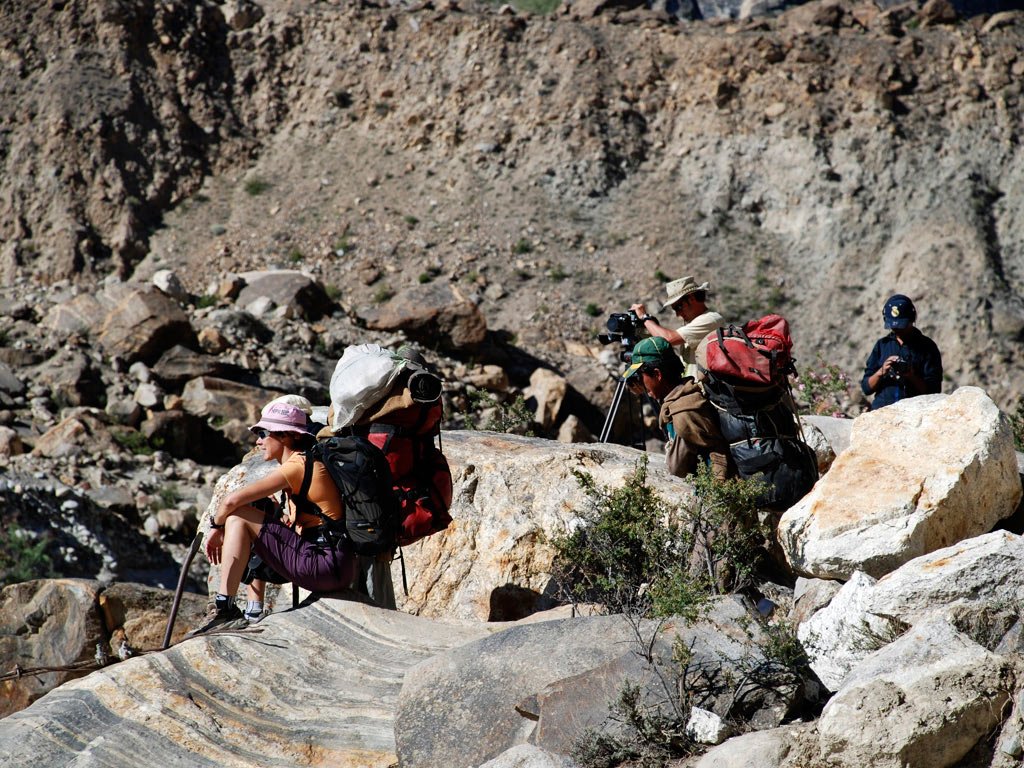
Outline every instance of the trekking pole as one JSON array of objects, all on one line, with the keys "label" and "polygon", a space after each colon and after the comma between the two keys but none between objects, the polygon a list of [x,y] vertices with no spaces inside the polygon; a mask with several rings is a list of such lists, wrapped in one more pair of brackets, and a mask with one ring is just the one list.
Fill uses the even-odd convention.
[{"label": "trekking pole", "polygon": [[198,531],[191,544],[184,560],[180,573],[162,644],[161,650],[166,650],[170,644],[170,640],[182,597],[188,570],[201,544],[203,537],[203,531]]}]

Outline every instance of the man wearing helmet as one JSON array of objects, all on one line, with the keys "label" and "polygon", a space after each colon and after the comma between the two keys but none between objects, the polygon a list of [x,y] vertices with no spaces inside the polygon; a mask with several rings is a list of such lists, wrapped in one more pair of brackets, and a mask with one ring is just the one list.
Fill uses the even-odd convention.
[{"label": "man wearing helmet", "polygon": [[916,310],[910,298],[899,293],[888,298],[883,308],[883,321],[890,333],[876,342],[866,362],[861,387],[864,394],[875,394],[870,410],[875,410],[909,397],[940,392],[942,375],[941,353],[935,343],[914,326],[916,319]]}]

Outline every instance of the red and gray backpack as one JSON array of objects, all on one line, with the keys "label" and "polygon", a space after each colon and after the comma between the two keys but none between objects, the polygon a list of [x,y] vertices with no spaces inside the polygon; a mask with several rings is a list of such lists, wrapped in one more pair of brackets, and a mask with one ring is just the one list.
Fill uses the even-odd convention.
[{"label": "red and gray backpack", "polygon": [[[440,380],[430,374],[437,386],[429,386],[427,403],[422,396],[425,382],[421,371],[411,370],[398,378],[389,394],[367,411],[356,425],[344,428],[340,434],[320,440],[307,451],[307,457],[323,463],[337,486],[345,505],[344,527],[320,515],[328,529],[348,538],[357,554],[375,555],[408,545],[446,528],[451,522],[452,478],[449,466],[435,439],[440,443],[440,423],[443,415]],[[307,461],[304,479],[297,498],[304,500],[311,480],[313,461]]]},{"label": "red and gray backpack", "polygon": [[796,372],[792,355],[792,341],[787,320],[778,315],[772,314],[748,322],[741,326],[731,325],[708,334],[706,345],[706,364],[700,368],[704,378],[700,383],[708,399],[717,410],[720,429],[729,446],[740,477],[760,479],[766,487],[758,501],[760,506],[778,510],[787,509],[808,493],[818,479],[817,461],[814,452],[804,441],[800,422],[794,407],[788,377]]}]

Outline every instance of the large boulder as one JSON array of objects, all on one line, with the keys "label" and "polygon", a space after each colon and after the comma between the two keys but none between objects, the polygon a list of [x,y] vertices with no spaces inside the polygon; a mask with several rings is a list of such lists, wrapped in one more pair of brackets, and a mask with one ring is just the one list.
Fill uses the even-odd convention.
[{"label": "large boulder", "polygon": [[130,363],[139,360],[149,364],[154,363],[164,351],[179,343],[193,348],[198,344],[188,318],[176,302],[154,286],[117,285],[107,289],[104,300],[111,305],[97,332],[97,341],[107,354],[119,357]]},{"label": "large boulder", "polygon": [[248,309],[261,299],[268,299],[273,306],[279,308],[289,317],[299,317],[309,321],[316,321],[332,310],[333,304],[322,285],[308,274],[295,270],[249,271],[238,276],[244,281],[244,285],[236,300],[236,304],[244,309]]},{"label": "large boulder", "polygon": [[743,734],[730,739],[720,745],[713,748],[691,763],[692,768],[784,768],[790,768],[786,759],[792,750],[795,739],[808,727],[800,724],[763,731],[757,731]]},{"label": "large boulder", "polygon": [[[98,581],[73,579],[41,579],[11,585],[0,591],[0,675],[7,675],[15,665],[24,675],[0,681],[0,718],[19,711],[51,690],[117,658],[160,648],[173,598],[172,592],[132,583],[121,583],[105,587]],[[194,594],[184,593],[172,641],[181,641],[188,626],[194,625],[205,612],[207,598]],[[43,667],[51,670],[37,674]]]},{"label": "large boulder", "polygon": [[3,664],[0,673],[6,676],[14,665],[26,670],[41,667],[56,667],[52,672],[0,681],[0,718],[24,708],[53,688],[86,672],[74,672],[72,665],[93,659],[98,647],[104,647],[107,639],[96,608],[100,588],[98,583],[84,580],[62,579],[50,581],[30,581],[8,586],[0,594],[0,658]]},{"label": "large boulder", "polygon": [[1015,686],[1015,668],[1010,658],[993,654],[939,617],[922,622],[865,661],[826,706],[815,726],[818,761],[839,768],[946,768],[953,766],[1001,724]]},{"label": "large boulder", "polygon": [[261,410],[270,401],[279,396],[279,392],[208,376],[202,376],[187,382],[182,392],[182,404],[185,410],[192,414],[221,420],[238,419],[248,424],[253,424],[259,421]]},{"label": "large boulder", "polygon": [[[578,470],[591,474],[600,486],[620,486],[644,455],[632,448],[608,444],[564,444],[547,440],[490,432],[454,431],[442,433],[443,449],[453,471],[452,523],[447,530],[402,549],[410,594],[397,594],[400,609],[426,616],[450,616],[482,620],[513,620],[549,606],[555,586],[550,572],[555,552],[550,540],[579,524],[579,510],[587,509],[590,501],[572,472]],[[687,482],[669,475],[659,457],[651,457],[647,481],[665,500],[682,502],[690,498],[693,490]],[[402,584],[401,562],[392,566],[395,584]]]},{"label": "large boulder", "polygon": [[492,631],[486,625],[431,621],[346,600],[322,599],[298,610],[269,616],[253,629],[197,637],[177,644],[167,651],[136,657],[60,687],[35,704],[0,721],[0,750],[7,768],[84,764],[129,768],[145,765],[250,768],[254,765],[329,765],[341,768],[385,768],[395,763],[394,711],[402,679],[409,668],[452,647],[470,642]]},{"label": "large boulder", "polygon": [[0,360],[0,393],[16,397],[23,395],[26,389],[26,387],[21,377],[15,373],[9,365]]},{"label": "large boulder", "polygon": [[545,430],[550,430],[556,423],[566,397],[568,385],[564,377],[550,370],[543,368],[538,368],[531,374],[529,387],[524,392],[524,396],[529,404],[533,406],[536,422]]},{"label": "large boulder", "polygon": [[105,403],[105,392],[99,368],[93,360],[83,351],[71,348],[64,348],[42,363],[26,372],[37,387],[43,389],[57,408],[70,407],[93,406],[102,407]]},{"label": "large boulder", "polygon": [[247,376],[255,378],[238,367],[224,362],[216,357],[200,353],[179,345],[175,345],[164,353],[153,367],[152,371],[161,382],[169,386],[180,386],[189,380],[207,376],[237,380]]},{"label": "large boulder", "polygon": [[485,319],[480,309],[454,284],[430,283],[413,287],[400,292],[379,307],[359,309],[368,329],[380,331],[403,331],[409,338],[451,351],[473,352],[485,340],[487,328]]},{"label": "large boulder", "polygon": [[[618,615],[517,624],[499,633],[451,650],[408,672],[398,703],[396,738],[400,763],[406,768],[479,765],[520,744],[532,744],[548,752],[567,757],[577,740],[589,730],[618,730],[609,720],[609,702],[616,700],[627,682],[640,688],[640,700],[651,715],[677,716],[666,700],[666,691],[683,685],[693,698],[679,706],[696,705],[728,720],[742,719],[760,727],[776,727],[798,697],[794,678],[775,678],[764,652],[765,638],[759,626],[735,598],[721,598],[704,619],[691,625],[679,619],[637,621]],[[679,648],[686,648],[685,673],[679,661]]]},{"label": "large boulder", "polygon": [[878,578],[913,558],[987,532],[1016,509],[1022,493],[1010,427],[996,406],[980,388],[964,387],[949,395],[921,396],[858,417],[853,424],[850,447],[838,456],[831,468],[811,492],[781,517],[778,527],[779,539],[788,561],[797,572],[805,575],[846,580],[858,569]]},{"label": "large boulder", "polygon": [[826,687],[833,691],[839,690],[853,670],[877,648],[890,641],[902,631],[936,612],[946,611],[951,606],[979,606],[989,602],[1004,602],[1024,593],[1024,573],[1019,566],[1024,554],[1024,538],[1004,531],[997,531],[915,559],[878,581],[859,571],[843,586],[828,605],[799,625],[798,636],[811,659],[811,667]]},{"label": "large boulder", "polygon": [[33,455],[51,458],[61,458],[71,456],[90,456],[110,452],[116,445],[109,427],[109,418],[104,412],[95,409],[81,408],[74,411],[38,438],[32,451]]}]

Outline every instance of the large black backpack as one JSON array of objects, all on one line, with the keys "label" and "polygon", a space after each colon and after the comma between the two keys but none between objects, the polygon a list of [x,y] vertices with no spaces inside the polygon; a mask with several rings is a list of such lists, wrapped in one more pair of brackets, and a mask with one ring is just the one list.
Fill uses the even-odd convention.
[{"label": "large black backpack", "polygon": [[766,491],[758,502],[760,506],[779,511],[789,508],[809,492],[818,479],[817,459],[813,450],[803,441],[799,421],[791,405],[792,399],[786,383],[778,383],[767,386],[747,386],[736,384],[706,371],[702,385],[708,398],[717,410],[722,434],[730,446],[730,452],[741,478],[758,478],[766,484]]},{"label": "large black backpack", "polygon": [[375,555],[395,549],[399,523],[400,503],[394,488],[395,484],[386,455],[368,440],[358,436],[340,436],[317,441],[306,453],[305,472],[300,492],[293,498],[300,504],[306,500],[312,476],[314,460],[323,463],[340,492],[345,507],[344,522],[331,520],[310,503],[310,510],[321,517],[326,535],[350,540],[355,552],[362,555]]}]

